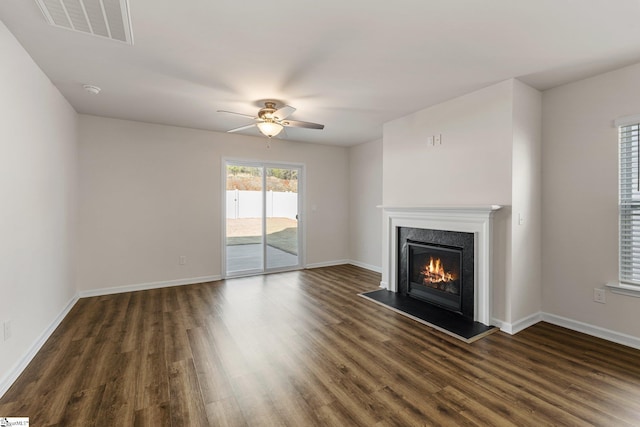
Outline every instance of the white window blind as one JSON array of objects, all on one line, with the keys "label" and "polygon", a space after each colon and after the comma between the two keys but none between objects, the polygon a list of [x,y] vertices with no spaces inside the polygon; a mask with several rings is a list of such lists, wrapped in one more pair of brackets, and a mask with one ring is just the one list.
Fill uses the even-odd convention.
[{"label": "white window blind", "polygon": [[639,168],[640,157],[639,153],[640,137],[640,123],[619,125],[620,155],[619,173],[620,177],[620,197],[619,201],[620,219],[620,282],[640,285],[640,189]]}]

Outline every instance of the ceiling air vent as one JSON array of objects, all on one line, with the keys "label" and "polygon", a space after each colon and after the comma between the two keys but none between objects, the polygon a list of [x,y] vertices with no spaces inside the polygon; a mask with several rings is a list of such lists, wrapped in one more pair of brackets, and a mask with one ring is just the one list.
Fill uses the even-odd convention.
[{"label": "ceiling air vent", "polygon": [[90,34],[126,43],[133,44],[128,0],[35,0],[49,23],[54,26]]}]

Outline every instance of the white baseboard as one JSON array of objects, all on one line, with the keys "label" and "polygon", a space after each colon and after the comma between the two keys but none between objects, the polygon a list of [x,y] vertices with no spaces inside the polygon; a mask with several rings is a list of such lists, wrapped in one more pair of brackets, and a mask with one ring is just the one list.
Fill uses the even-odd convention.
[{"label": "white baseboard", "polygon": [[549,323],[589,335],[627,346],[638,349],[640,349],[640,338],[599,327],[548,313],[542,313],[542,318],[541,320]]},{"label": "white baseboard", "polygon": [[36,340],[30,347],[27,352],[4,376],[0,378],[0,398],[5,394],[42,347],[79,299],[77,293],[67,304],[54,320]]},{"label": "white baseboard", "polygon": [[491,320],[492,325],[499,327],[501,331],[513,335],[541,321],[543,316],[542,312],[538,312],[512,323],[505,322],[501,320],[493,318]]},{"label": "white baseboard", "polygon": [[491,318],[490,323],[491,326],[495,326],[499,328],[502,332],[509,333],[511,332],[509,332],[511,325],[506,326],[508,325],[503,321],[499,319],[493,318]]},{"label": "white baseboard", "polygon": [[513,335],[541,321],[543,321],[575,331],[630,347],[640,349],[640,338],[571,319],[543,312],[539,312],[511,324],[498,319],[492,319],[492,324],[498,327],[504,332]]},{"label": "white baseboard", "polygon": [[360,262],[361,261],[342,259],[344,260],[336,260],[318,263],[314,263],[308,264],[304,267],[307,269],[326,267],[341,265],[349,264],[376,272],[381,274],[381,267],[379,267],[364,263]]},{"label": "white baseboard", "polygon": [[351,262],[348,260],[343,260],[345,259],[341,260],[337,260],[318,263],[316,263],[306,264],[305,269],[309,269],[334,266],[348,264]]},{"label": "white baseboard", "polygon": [[381,273],[382,271],[381,267],[376,266],[360,262],[360,261],[353,260],[349,260],[348,263],[352,265],[372,271],[377,273]]},{"label": "white baseboard", "polygon": [[207,276],[172,280],[166,281],[152,282],[140,284],[121,286],[117,287],[103,288],[95,290],[79,291],[79,298],[108,295],[129,292],[154,289],[167,287],[178,286],[209,282],[218,281],[223,278],[219,275]]}]

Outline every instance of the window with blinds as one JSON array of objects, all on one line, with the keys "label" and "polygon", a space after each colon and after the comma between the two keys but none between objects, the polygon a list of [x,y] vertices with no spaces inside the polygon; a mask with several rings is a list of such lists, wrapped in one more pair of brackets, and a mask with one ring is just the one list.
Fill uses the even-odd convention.
[{"label": "window with blinds", "polygon": [[620,281],[624,283],[640,285],[640,189],[639,168],[640,157],[639,153],[640,137],[640,123],[628,124],[619,126],[620,156],[619,170],[620,180],[620,195],[619,199],[620,223]]}]

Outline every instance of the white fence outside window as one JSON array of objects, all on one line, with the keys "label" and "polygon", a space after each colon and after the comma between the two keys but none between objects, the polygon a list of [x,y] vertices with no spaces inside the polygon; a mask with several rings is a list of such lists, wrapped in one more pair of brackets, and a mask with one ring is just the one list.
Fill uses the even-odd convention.
[{"label": "white fence outside window", "polygon": [[[262,191],[255,191],[229,190],[226,193],[226,219],[251,218],[258,218],[262,217]],[[266,191],[266,217],[280,217],[296,219],[298,202],[298,194],[291,192],[282,192]]]}]

